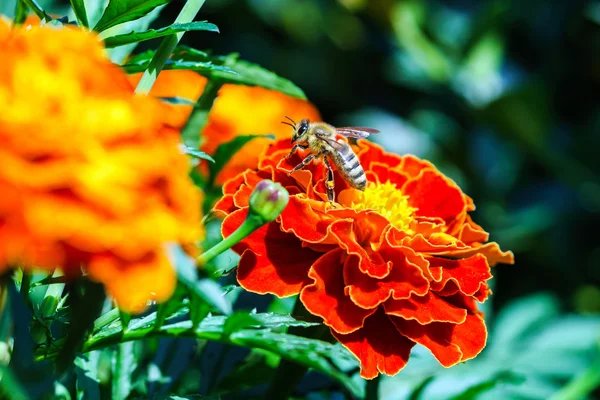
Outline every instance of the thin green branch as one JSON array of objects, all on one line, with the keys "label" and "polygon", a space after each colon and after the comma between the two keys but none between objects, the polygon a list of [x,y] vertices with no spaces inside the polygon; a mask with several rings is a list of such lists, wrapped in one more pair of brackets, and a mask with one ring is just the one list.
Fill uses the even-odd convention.
[{"label": "thin green branch", "polygon": [[257,215],[249,214],[240,227],[229,236],[196,258],[200,267],[205,265],[208,262],[217,256],[230,248],[242,240],[256,230],[265,224],[265,221]]},{"label": "thin green branch", "polygon": [[52,17],[49,16],[36,1],[37,0],[21,0],[42,20],[52,20]]},{"label": "thin green branch", "polygon": [[[165,64],[185,32],[181,32],[174,35],[165,37],[151,61],[147,69],[144,73],[137,86],[136,93],[141,94],[148,94]],[[191,23],[206,0],[188,0],[177,17],[174,23]]]},{"label": "thin green branch", "polygon": [[200,143],[200,134],[207,122],[209,114],[220,89],[223,86],[221,82],[214,78],[209,78],[202,94],[198,99],[193,109],[191,114],[181,132],[184,144],[192,148],[197,149]]}]

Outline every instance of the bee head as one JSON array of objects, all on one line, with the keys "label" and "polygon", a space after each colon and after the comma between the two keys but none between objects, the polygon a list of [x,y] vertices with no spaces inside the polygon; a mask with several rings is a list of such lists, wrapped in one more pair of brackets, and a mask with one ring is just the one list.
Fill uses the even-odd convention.
[{"label": "bee head", "polygon": [[302,119],[299,124],[295,130],[292,139],[292,143],[293,143],[302,137],[307,132],[310,123],[308,119]]}]

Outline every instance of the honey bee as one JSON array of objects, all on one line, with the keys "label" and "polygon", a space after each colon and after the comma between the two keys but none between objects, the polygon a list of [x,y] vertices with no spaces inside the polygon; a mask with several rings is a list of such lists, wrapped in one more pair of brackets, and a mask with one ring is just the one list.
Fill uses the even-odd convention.
[{"label": "honey bee", "polygon": [[361,127],[346,127],[336,128],[324,122],[311,122],[307,119],[303,119],[298,123],[286,116],[290,122],[285,121],[281,123],[291,126],[294,130],[291,142],[293,146],[287,157],[291,157],[297,149],[310,150],[310,154],[306,157],[287,174],[290,175],[306,166],[311,161],[323,162],[328,170],[326,185],[328,199],[332,204],[335,200],[334,183],[334,173],[330,161],[335,165],[339,173],[350,186],[362,191],[366,188],[367,180],[363,169],[358,158],[345,138],[354,138],[361,139],[380,132],[376,129]]}]

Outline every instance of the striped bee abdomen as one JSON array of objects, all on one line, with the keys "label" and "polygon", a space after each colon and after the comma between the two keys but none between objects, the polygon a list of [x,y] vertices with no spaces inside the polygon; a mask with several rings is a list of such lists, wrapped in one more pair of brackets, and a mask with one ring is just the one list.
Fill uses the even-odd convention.
[{"label": "striped bee abdomen", "polygon": [[358,158],[348,144],[344,144],[336,153],[334,153],[332,158],[339,172],[350,185],[355,188],[360,190],[364,190],[367,184],[367,180],[363,169]]}]

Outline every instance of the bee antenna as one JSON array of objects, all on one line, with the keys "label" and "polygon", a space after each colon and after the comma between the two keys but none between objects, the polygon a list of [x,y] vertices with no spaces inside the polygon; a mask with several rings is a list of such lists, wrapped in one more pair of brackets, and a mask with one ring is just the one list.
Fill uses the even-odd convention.
[{"label": "bee antenna", "polygon": [[285,116],[285,118],[292,122],[292,123],[295,129],[296,123],[292,118],[291,118],[287,116]]},{"label": "bee antenna", "polygon": [[296,126],[291,124],[290,123],[286,121],[282,121],[281,123],[292,127],[295,131],[296,130]]}]

